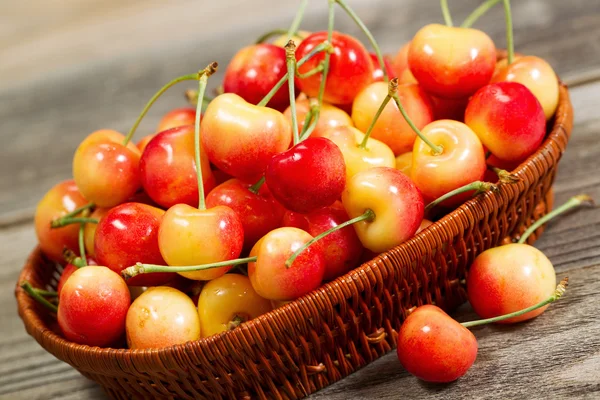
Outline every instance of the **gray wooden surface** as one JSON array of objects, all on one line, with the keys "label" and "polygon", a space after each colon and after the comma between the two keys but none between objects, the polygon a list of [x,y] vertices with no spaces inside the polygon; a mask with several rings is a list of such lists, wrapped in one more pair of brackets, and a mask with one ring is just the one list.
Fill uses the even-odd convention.
[{"label": "gray wooden surface", "polygon": [[[22,2],[8,0],[0,2],[0,148],[0,301],[0,391],[1,399],[101,399],[104,393],[70,367],[49,355],[26,334],[16,312],[13,290],[21,265],[36,243],[31,220],[36,202],[55,182],[70,176],[71,156],[79,141],[94,129],[109,128],[126,131],[149,96],[171,77],[196,70],[214,59],[222,63],[222,71],[234,52],[266,29],[288,26],[295,11],[296,2],[270,0],[170,1],[66,0]],[[454,384],[439,386],[423,384],[403,371],[392,353],[311,397],[318,399],[425,398],[599,398],[600,392],[600,320],[597,306],[600,296],[600,211],[588,208],[566,216],[551,224],[537,245],[552,259],[559,277],[569,275],[571,285],[566,296],[535,321],[512,327],[483,327],[474,329],[480,348],[477,361],[467,375]],[[582,191],[590,194],[600,201],[600,115],[597,110],[600,103],[600,2],[593,0],[513,0],[515,40],[518,51],[546,57],[565,81],[573,83],[571,93],[576,115],[573,136],[561,165],[555,188],[557,204]],[[385,51],[393,52],[423,24],[442,20],[437,1],[399,0],[349,0],[370,27]],[[164,111],[183,104],[181,92],[175,89],[159,102],[140,128],[139,135],[151,131]],[[504,43],[503,13],[499,7],[477,23],[502,47]],[[325,28],[325,0],[313,0],[304,27],[313,30]],[[454,19],[460,22],[479,1],[450,1]],[[340,30],[358,33],[349,20],[338,11],[336,24]],[[467,304],[455,316],[461,320],[474,318]]]}]

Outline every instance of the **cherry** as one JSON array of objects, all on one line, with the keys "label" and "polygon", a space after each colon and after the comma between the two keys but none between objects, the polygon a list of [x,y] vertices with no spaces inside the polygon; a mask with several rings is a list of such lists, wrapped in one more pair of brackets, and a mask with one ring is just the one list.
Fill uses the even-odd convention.
[{"label": "cherry", "polygon": [[79,227],[76,225],[68,225],[63,227],[51,228],[51,222],[57,219],[75,213],[76,214],[82,211],[82,208],[88,208],[87,200],[83,197],[74,181],[72,180],[66,180],[59,183],[49,190],[38,203],[36,209],[34,219],[35,230],[39,245],[44,254],[52,260],[60,262],[63,260],[63,248],[78,248],[78,231]]},{"label": "cherry", "polygon": [[80,144],[75,153],[73,160],[73,175],[77,186],[85,198],[101,207],[112,207],[125,201],[137,191],[141,185],[140,178],[139,163],[141,154],[138,148],[132,143],[123,144],[126,138],[121,134],[111,130],[101,130],[92,133]]},{"label": "cherry", "polygon": [[309,31],[304,30],[300,30],[295,32],[296,33],[289,38],[287,33],[279,36],[273,40],[272,44],[279,47],[284,48],[286,44],[287,44],[289,40],[293,40],[296,45],[298,45],[307,37],[312,33]]},{"label": "cherry", "polygon": [[142,154],[145,150],[148,144],[156,135],[157,134],[150,134],[145,136],[136,143],[136,145]]},{"label": "cherry", "polygon": [[159,133],[169,129],[187,125],[193,125],[195,120],[195,109],[191,107],[183,107],[181,108],[173,109],[163,116],[159,122],[155,133]]},{"label": "cherry", "polygon": [[[95,236],[98,224],[96,223],[86,223],[84,229],[84,242],[86,254],[93,257],[95,254],[95,250],[94,246],[95,240]],[[106,215],[110,209],[108,208],[99,208],[101,207],[95,209],[90,215],[90,218],[100,221]]]},{"label": "cherry", "polygon": [[411,172],[413,155],[412,151],[411,151],[398,155],[395,159],[396,161],[395,168],[402,172],[406,175],[410,177]]},{"label": "cherry", "polygon": [[[57,293],[59,297],[63,287],[66,282],[69,278],[75,271],[81,267],[71,263],[68,263],[64,268],[62,272],[59,280],[57,284]],[[91,257],[87,257],[88,265],[94,266],[98,265],[96,261]]]},{"label": "cherry", "polygon": [[[321,248],[325,258],[325,271],[323,279],[326,281],[332,280],[346,273],[358,265],[363,249],[362,245],[355,231],[352,227],[348,226],[340,230],[334,232],[321,239],[318,244]],[[341,224],[349,219],[349,218],[341,203],[337,200],[333,205],[315,210],[307,214],[301,214],[287,211],[283,218],[283,226],[295,227],[303,230],[315,237],[324,232]]]},{"label": "cherry", "polygon": [[233,329],[242,323],[266,313],[272,310],[271,301],[263,298],[258,295],[252,286],[249,277],[237,274],[226,274],[207,283],[202,290],[198,300],[198,311],[201,328],[202,337],[208,337],[229,330]]},{"label": "cherry", "polygon": [[[370,53],[371,60],[373,64],[374,68],[373,75],[373,82],[385,82],[385,79],[383,71],[380,66],[377,54],[373,53]],[[388,77],[394,77],[395,75],[394,68],[392,67],[392,63],[390,59],[384,56],[384,63],[385,67]]]},{"label": "cherry", "polygon": [[[165,264],[159,248],[158,235],[160,225],[165,212],[158,208],[139,203],[124,203],[109,210],[98,224],[95,235],[94,243],[95,255],[99,264],[105,266],[118,273],[127,267],[139,261],[156,264]],[[131,286],[154,286],[164,284],[173,278],[173,274],[163,273],[140,276],[133,278],[126,283]]]},{"label": "cherry", "polygon": [[[372,82],[374,67],[369,53],[363,45],[353,37],[337,32],[333,32],[331,42],[333,49],[329,59],[329,66],[322,100],[335,104],[349,104],[360,91]],[[301,42],[296,51],[296,59],[298,60],[307,55],[319,44],[327,40],[328,33],[323,31],[311,34]],[[298,87],[310,97],[316,97],[319,91],[323,74],[317,73],[307,77],[298,79]],[[301,75],[320,67],[320,63],[326,59],[326,54],[318,54],[297,69]]]},{"label": "cherry", "polygon": [[395,55],[391,63],[394,73],[390,74],[399,78],[405,70],[409,70],[408,59],[408,53],[410,46],[410,42],[407,42],[401,47]]},{"label": "cherry", "polygon": [[287,151],[272,157],[265,172],[266,181],[273,196],[286,208],[292,211],[304,213],[333,204],[339,198],[344,188],[346,180],[346,168],[343,155],[338,146],[328,138],[310,138],[296,145]]},{"label": "cherry", "polygon": [[[343,126],[354,126],[353,122],[351,118],[344,110],[323,101],[320,108],[318,120],[310,136],[311,137],[322,137],[328,129]],[[303,130],[306,122],[307,114],[310,118],[312,114],[313,106],[311,106],[311,101],[307,98],[303,98],[296,101],[296,106],[298,126],[299,131]],[[289,107],[284,112],[284,116],[291,122],[291,111]]]},{"label": "cherry", "polygon": [[465,98],[471,95],[480,88],[489,83],[493,73],[496,61],[496,50],[493,42],[488,35],[479,30],[468,28],[453,27],[436,24],[430,24],[420,29],[415,35],[410,44],[408,52],[408,62],[410,70],[422,87],[428,92],[439,97],[452,98]]},{"label": "cherry", "polygon": [[460,122],[464,122],[464,115],[465,111],[469,98],[462,98],[448,99],[434,96],[430,96],[431,101],[433,108],[434,119],[438,120],[441,119],[448,119],[455,120]]},{"label": "cherry", "polygon": [[[258,104],[269,92],[273,87],[286,73],[286,57],[284,48],[271,44],[263,43],[245,47],[238,51],[231,61],[226,70],[223,82],[224,93],[235,93],[251,104]],[[289,105],[289,95],[288,88],[283,85],[268,102],[267,106],[282,111]]]},{"label": "cherry", "polygon": [[188,296],[176,289],[162,286],[149,288],[136,298],[131,305],[126,316],[126,333],[128,348],[135,349],[161,348],[196,340],[200,337],[200,323],[195,305]]},{"label": "cherry", "polygon": [[59,326],[66,339],[79,344],[104,347],[108,346],[116,342],[125,332],[125,319],[130,303],[130,294],[127,286],[122,278],[117,274],[104,266],[87,266],[77,270],[71,275],[62,288],[57,316]]},{"label": "cherry", "polygon": [[273,156],[288,149],[292,138],[290,125],[282,113],[269,108],[252,105],[237,95],[229,93],[218,96],[211,102],[205,112],[201,129],[202,143],[211,162],[224,172],[235,177],[250,180],[257,179],[264,171],[268,163]]},{"label": "cherry", "polygon": [[502,160],[509,161],[522,161],[538,149],[546,133],[546,119],[542,108],[539,102],[529,89],[517,82],[499,82],[485,86],[472,96],[465,112],[465,122],[479,137],[481,141],[492,154]]}]

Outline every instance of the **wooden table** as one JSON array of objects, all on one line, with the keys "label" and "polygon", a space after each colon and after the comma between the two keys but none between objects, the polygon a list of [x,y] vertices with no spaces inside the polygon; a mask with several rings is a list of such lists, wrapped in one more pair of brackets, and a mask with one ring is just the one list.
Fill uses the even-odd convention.
[{"label": "wooden table", "polygon": [[[213,60],[222,62],[221,74],[234,51],[267,29],[289,26],[297,3],[271,0],[170,1],[148,1],[90,0],[83,4],[74,0],[16,2],[9,0],[0,4],[0,204],[0,303],[6,305],[0,309],[0,399],[103,399],[101,389],[47,353],[26,333],[16,311],[13,290],[21,266],[35,243],[32,221],[35,204],[54,183],[71,175],[71,158],[77,143],[93,130],[107,127],[126,132],[146,101],[158,87],[175,76],[195,70]],[[451,385],[440,386],[424,384],[402,370],[393,352],[349,377],[311,396],[316,399],[407,398],[597,398],[600,394],[600,322],[597,303],[600,299],[600,213],[595,209],[583,209],[552,222],[537,245],[553,261],[558,277],[569,276],[571,282],[566,297],[532,322],[510,327],[488,326],[474,329],[480,348],[477,362],[467,375]],[[555,186],[557,204],[582,191],[600,199],[600,115],[597,108],[600,101],[600,2],[587,0],[513,0],[516,49],[520,52],[545,57],[570,86],[576,116],[573,136],[561,165]],[[421,25],[442,20],[436,1],[358,0],[350,2],[372,30],[385,52],[395,52]],[[164,111],[183,104],[181,92],[175,89],[158,102],[139,130],[139,136],[151,131]],[[502,8],[495,9],[476,24],[488,32],[500,47],[505,46]],[[303,26],[312,31],[326,27],[326,1],[313,1]],[[480,1],[450,1],[455,21],[461,21]],[[341,10],[337,15],[336,28],[360,35]],[[467,304],[455,315],[461,320],[475,318]]]}]

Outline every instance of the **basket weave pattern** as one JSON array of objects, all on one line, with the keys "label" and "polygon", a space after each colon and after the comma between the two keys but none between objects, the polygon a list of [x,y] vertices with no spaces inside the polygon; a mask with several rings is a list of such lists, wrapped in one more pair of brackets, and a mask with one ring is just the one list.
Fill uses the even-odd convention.
[{"label": "basket weave pattern", "polygon": [[[59,335],[55,320],[17,286],[16,293],[20,315],[28,332],[48,351],[100,384],[112,398],[261,398],[288,399],[301,398],[350,374],[394,348],[400,324],[412,307],[432,302],[449,311],[465,301],[464,279],[474,258],[483,251],[517,237],[533,222],[552,208],[552,186],[558,162],[564,152],[572,129],[573,115],[567,89],[561,85],[559,104],[551,130],[541,148],[515,171],[522,181],[511,185],[500,185],[500,193],[487,193],[467,202],[402,245],[383,254],[330,283],[297,300],[223,334],[163,349],[149,350],[105,349],[80,345],[65,340]],[[55,287],[59,271],[37,248],[28,259],[18,281],[27,280],[35,287]],[[540,228],[528,241],[532,244],[541,232]]]}]

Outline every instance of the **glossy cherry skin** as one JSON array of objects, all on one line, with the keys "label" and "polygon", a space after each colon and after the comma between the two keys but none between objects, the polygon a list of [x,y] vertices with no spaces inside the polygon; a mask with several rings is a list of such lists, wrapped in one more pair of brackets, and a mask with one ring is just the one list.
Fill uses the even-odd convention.
[{"label": "glossy cherry skin", "polygon": [[408,53],[408,61],[410,70],[422,87],[428,92],[439,97],[452,98],[466,98],[485,85],[489,83],[495,68],[496,60],[496,50],[493,42],[489,36],[482,31],[470,28],[450,27],[438,24],[430,24],[420,29],[415,35],[411,42]]},{"label": "glossy cherry skin", "polygon": [[[333,32],[332,40],[333,52],[330,56],[330,63],[324,93],[324,101],[335,104],[349,104],[360,91],[372,82],[373,78],[374,67],[369,53],[363,45],[353,37],[337,32]],[[296,59],[298,60],[307,55],[317,46],[327,39],[327,32],[316,32],[303,40],[296,50]],[[303,79],[297,79],[298,87],[310,97],[317,97],[322,76],[322,72]],[[298,68],[300,73],[305,73],[317,67],[325,58],[325,52],[320,52]]]},{"label": "glossy cherry skin", "polygon": [[[223,205],[201,210],[181,203],[170,208],[163,217],[159,230],[159,246],[161,254],[168,265],[173,266],[182,266],[206,264],[238,258],[242,250],[244,239],[243,225],[238,215],[230,208]],[[199,271],[183,272],[179,273],[188,279],[199,280],[211,280],[224,274],[232,268],[228,266]]]},{"label": "glossy cherry skin", "polygon": [[411,172],[412,166],[412,160],[413,156],[412,151],[411,151],[404,153],[396,157],[396,163],[395,168],[402,172],[409,177]]},{"label": "glossy cherry skin", "polygon": [[[319,118],[315,127],[310,136],[313,137],[322,137],[328,129],[343,126],[354,126],[352,119],[345,111],[328,103],[324,102],[321,107]],[[298,131],[301,132],[304,126],[306,114],[310,111],[310,104],[307,98],[296,100],[296,108],[298,127]],[[283,113],[291,124],[291,111],[289,107]]]},{"label": "glossy cherry skin", "polygon": [[126,146],[122,144],[125,136],[115,131],[107,130],[101,130],[92,133],[80,144],[75,153],[73,160],[73,177],[79,189],[85,198],[100,207],[112,207],[124,202],[141,187],[139,165],[141,153],[134,143],[129,142]]},{"label": "glossy cherry skin", "polygon": [[[92,223],[86,223],[84,229],[84,245],[86,250],[86,254],[91,256],[95,256],[95,248],[94,244],[95,240],[95,235],[97,228],[98,224]],[[96,208],[88,217],[96,219],[100,222],[103,217],[107,214],[110,209],[108,208]]]},{"label": "glossy cherry skin", "polygon": [[188,296],[180,291],[170,287],[161,286],[149,288],[136,298],[131,305],[126,317],[126,331],[128,347],[132,349],[142,349],[166,347],[199,339],[201,330],[196,306]]},{"label": "glossy cherry skin", "polygon": [[202,337],[208,337],[229,330],[229,324],[235,319],[240,319],[244,322],[255,318],[272,310],[271,301],[263,298],[257,294],[252,286],[249,278],[243,275],[235,274],[226,274],[207,283],[202,290],[198,300],[198,312],[201,325]]},{"label": "glossy cherry skin", "polygon": [[[65,283],[74,272],[80,268],[72,264],[67,264],[64,268],[62,272],[59,280],[57,284],[57,291],[59,298]],[[87,261],[88,261],[88,265],[94,266],[98,265],[96,261],[91,257],[86,257]]]},{"label": "glossy cherry skin", "polygon": [[57,319],[60,328],[65,338],[76,343],[92,346],[106,347],[114,343],[125,334],[125,319],[130,303],[130,291],[121,276],[106,267],[100,266],[86,266],[77,270],[71,275],[62,288],[58,309]]},{"label": "glossy cherry skin", "polygon": [[257,179],[264,171],[268,163],[273,156],[287,150],[291,142],[292,136],[290,125],[281,112],[265,107],[260,107],[250,104],[236,94],[226,93],[213,99],[206,110],[201,128],[202,142],[206,150],[208,157],[213,164],[226,173],[234,177],[249,180]]},{"label": "glossy cherry skin", "polygon": [[495,72],[491,80],[492,83],[505,81],[516,82],[523,84],[533,93],[540,103],[542,107],[547,121],[553,116],[557,107],[559,99],[559,86],[558,79],[553,69],[548,62],[539,57],[531,56],[515,57],[515,59],[509,66],[506,59],[502,60],[497,63]]},{"label": "glossy cherry skin", "polygon": [[357,173],[371,168],[383,166],[388,167],[395,167],[395,159],[392,150],[385,144],[373,138],[369,138],[365,149],[359,147],[365,135],[359,130],[353,127],[343,126],[326,131],[323,137],[329,139],[339,147],[343,155],[346,168],[346,182]]},{"label": "glossy cherry skin", "polygon": [[376,253],[384,252],[402,243],[412,237],[419,227],[424,215],[424,206],[423,199],[419,190],[408,177],[401,172],[393,168],[383,167],[376,167],[357,173],[349,180],[342,196],[342,203],[350,219],[364,214],[368,208],[375,213],[375,219],[371,221],[365,220],[352,225],[364,247]]},{"label": "glossy cherry skin", "polygon": [[285,227],[273,230],[258,241],[250,252],[250,256],[257,256],[257,261],[248,264],[248,276],[255,290],[261,297],[271,300],[293,300],[319,287],[322,281],[325,270],[325,259],[320,246],[309,246],[297,257],[288,269],[285,265],[286,260],[300,247],[313,238],[309,233],[297,228]]},{"label": "glossy cherry skin", "polygon": [[[371,60],[373,64],[374,68],[373,73],[373,82],[381,82],[385,81],[384,78],[383,70],[382,70],[376,53],[370,53]],[[384,55],[383,57],[385,69],[387,73],[389,79],[390,79],[396,76],[393,68],[390,59]]]},{"label": "glossy cherry skin", "polygon": [[[371,137],[381,141],[389,146],[396,156],[411,150],[417,134],[408,124],[400,112],[394,100],[390,100],[380,115],[371,133]],[[352,118],[356,127],[363,132],[367,131],[374,117],[388,93],[388,85],[383,82],[377,82],[370,85],[357,95],[353,103]],[[416,84],[398,85],[397,94],[408,115],[419,130],[434,120],[433,107],[428,95]]]},{"label": "glossy cherry skin", "polygon": [[[125,203],[109,210],[99,223],[96,230],[94,244],[96,258],[99,264],[103,265],[120,274],[122,270],[139,262],[150,264],[164,265],[165,261],[160,252],[158,242],[158,235],[160,224],[166,211],[151,206],[139,203]],[[155,286],[163,284],[172,279],[174,274],[170,273],[154,273],[150,274],[141,274],[127,280],[127,284],[131,286]]]},{"label": "glossy cherry skin", "polygon": [[[346,273],[358,265],[361,256],[363,251],[363,247],[353,227],[348,226],[324,237],[314,244],[316,246],[321,246],[325,259],[325,271],[323,279],[326,281],[332,280]],[[333,205],[315,210],[307,214],[303,214],[287,211],[283,219],[283,226],[295,227],[303,230],[314,236],[316,236],[349,220],[348,216],[341,203],[337,200]]]},{"label": "glossy cherry skin", "polygon": [[[141,181],[145,191],[153,201],[162,207],[167,208],[180,203],[191,205],[198,205],[198,186],[194,150],[194,126],[186,125],[161,132],[148,144],[142,155],[140,163]],[[215,180],[211,170],[209,161],[203,146],[201,146],[201,160],[202,174],[205,193],[209,192],[215,185]]]},{"label": "glossy cherry skin", "polygon": [[465,122],[479,137],[484,145],[499,159],[507,161],[522,161],[537,150],[542,142],[546,132],[546,119],[539,101],[524,85],[516,82],[500,82],[485,86],[472,96],[465,112]]},{"label": "glossy cherry skin", "polygon": [[159,122],[157,126],[156,133],[159,133],[166,130],[182,126],[195,124],[196,109],[191,107],[184,107],[180,108],[174,109],[164,115]]},{"label": "glossy cherry skin", "polygon": [[[418,137],[415,142],[413,150],[413,162],[410,175],[412,179],[419,188],[427,201],[433,200],[453,190],[478,180],[482,180],[487,168],[483,146],[477,135],[465,124],[450,120],[440,120],[432,122],[421,131],[430,141],[443,148],[442,154],[434,155],[430,147]],[[471,194],[467,193],[463,196],[456,196],[448,200],[447,205],[454,205],[462,202]]]},{"label": "glossy cherry skin", "polygon": [[[467,279],[467,291],[470,302],[475,312],[482,318],[489,318],[515,312],[541,302],[552,295],[556,287],[556,277],[553,265],[541,251],[530,245],[513,243],[493,248],[485,251],[478,256],[470,267]],[[498,323],[512,323],[527,320],[537,316],[544,312],[547,305],[520,316],[504,320]]]},{"label": "glossy cherry skin", "polygon": [[468,330],[438,307],[431,305],[425,305],[417,308],[408,316],[401,326],[398,336],[397,353],[400,362],[407,371],[418,378],[428,382],[443,383],[451,382],[463,376],[473,364],[477,356],[478,346],[475,336]]},{"label": "glossy cherry skin", "polygon": [[136,143],[136,145],[140,151],[142,154],[148,144],[156,135],[157,134],[150,134],[145,136]]},{"label": "glossy cherry skin", "polygon": [[404,71],[409,69],[408,64],[408,53],[410,46],[410,42],[407,42],[402,46],[394,56],[391,63],[394,73],[396,77],[400,77],[400,76]]},{"label": "glossy cherry skin", "polygon": [[333,204],[340,196],[345,187],[346,177],[346,168],[343,155],[338,146],[327,138],[308,138],[285,152],[274,156],[269,163],[265,172],[266,181],[273,196],[278,201],[287,209],[297,212],[304,213]]},{"label": "glossy cherry skin", "polygon": [[210,192],[206,199],[206,204],[209,209],[218,205],[227,206],[237,213],[243,226],[244,236],[244,250],[250,250],[255,243],[262,237],[270,231],[281,226],[282,217],[285,211],[284,207],[274,199],[269,189],[267,184],[263,184],[257,193],[253,193],[248,189],[253,185],[234,178],[225,182],[218,186]]},{"label": "glossy cherry skin", "polygon": [[88,203],[88,201],[84,198],[73,180],[66,180],[57,184],[47,192],[37,205],[34,218],[35,230],[39,245],[44,254],[51,259],[58,262],[63,262],[63,250],[65,247],[73,250],[78,249],[78,240],[79,224],[74,224],[59,228],[51,228],[50,224],[53,220],[62,216]]},{"label": "glossy cherry skin", "polygon": [[[229,64],[225,72],[223,87],[225,93],[235,93],[251,104],[257,104],[264,98],[283,76],[287,74],[286,57],[284,48],[271,44],[263,43],[247,46],[238,51]],[[289,92],[288,85],[284,84],[276,93],[266,106],[282,111],[289,105]]]}]

